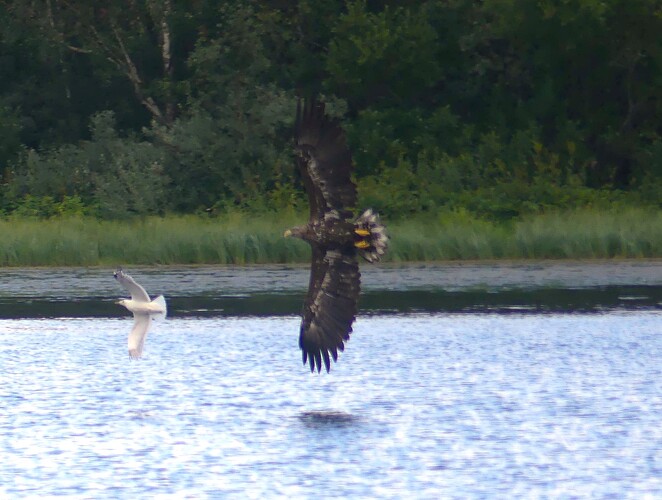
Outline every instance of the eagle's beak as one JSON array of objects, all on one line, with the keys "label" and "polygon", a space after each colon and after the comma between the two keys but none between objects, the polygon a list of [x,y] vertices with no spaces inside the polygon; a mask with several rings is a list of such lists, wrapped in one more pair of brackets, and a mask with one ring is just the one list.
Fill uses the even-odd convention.
[{"label": "eagle's beak", "polygon": [[291,237],[292,235],[292,231],[289,229],[288,229],[284,231],[283,236],[286,237]]}]

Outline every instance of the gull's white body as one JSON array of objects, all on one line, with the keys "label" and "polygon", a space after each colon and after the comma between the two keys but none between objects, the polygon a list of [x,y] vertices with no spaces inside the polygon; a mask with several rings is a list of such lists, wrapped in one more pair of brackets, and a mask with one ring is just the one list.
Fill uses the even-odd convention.
[{"label": "gull's white body", "polygon": [[134,314],[134,324],[128,338],[128,347],[130,358],[135,359],[141,357],[145,339],[152,320],[152,318],[165,318],[167,314],[167,307],[165,298],[161,295],[152,300],[142,286],[136,283],[131,276],[127,275],[121,269],[115,272],[114,276],[120,283],[131,295],[131,299],[123,299],[116,302],[125,307]]}]

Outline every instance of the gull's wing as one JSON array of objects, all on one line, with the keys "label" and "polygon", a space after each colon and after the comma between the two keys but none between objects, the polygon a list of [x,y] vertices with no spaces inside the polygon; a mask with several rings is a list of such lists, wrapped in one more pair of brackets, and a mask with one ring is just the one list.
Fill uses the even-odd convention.
[{"label": "gull's wing", "polygon": [[146,335],[150,325],[151,321],[149,314],[134,314],[135,321],[132,330],[129,335],[128,340],[128,345],[129,355],[133,360],[141,357]]},{"label": "gull's wing", "polygon": [[330,210],[344,211],[354,207],[357,199],[356,185],[351,181],[352,155],[346,143],[345,135],[338,121],[325,115],[325,104],[312,100],[298,101],[295,129],[295,148],[297,155],[297,163],[309,200],[311,221],[320,218]]},{"label": "gull's wing", "polygon": [[360,288],[360,274],[355,251],[342,252],[337,250],[323,251],[313,245],[313,256],[308,294],[304,304],[299,342],[304,363],[309,362],[311,371],[321,371],[322,360],[328,373],[330,366],[330,355],[336,362],[338,350],[344,351],[344,342],[348,340],[352,331],[352,324],[355,319]]},{"label": "gull's wing", "polygon": [[150,297],[142,286],[135,282],[135,280],[129,275],[125,273],[122,269],[118,269],[114,274],[115,279],[128,291],[131,295],[132,300],[139,302],[150,302]]}]

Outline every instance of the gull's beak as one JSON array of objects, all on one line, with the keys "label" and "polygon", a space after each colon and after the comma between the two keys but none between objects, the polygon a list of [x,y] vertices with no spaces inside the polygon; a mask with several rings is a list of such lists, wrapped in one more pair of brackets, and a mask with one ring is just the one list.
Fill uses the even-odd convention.
[{"label": "gull's beak", "polygon": [[292,235],[292,231],[289,229],[288,229],[284,231],[283,236],[286,237],[291,237]]}]

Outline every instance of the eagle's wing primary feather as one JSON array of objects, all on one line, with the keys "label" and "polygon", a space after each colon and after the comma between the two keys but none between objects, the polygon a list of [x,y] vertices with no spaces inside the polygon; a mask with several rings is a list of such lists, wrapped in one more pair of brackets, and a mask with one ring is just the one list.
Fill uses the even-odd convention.
[{"label": "eagle's wing primary feather", "polygon": [[308,362],[312,371],[320,371],[323,363],[327,373],[330,368],[330,356],[336,361],[338,351],[344,351],[344,342],[348,340],[352,331],[352,324],[357,313],[357,304],[360,291],[360,276],[356,252],[341,252],[337,250],[321,250],[313,245],[313,257],[308,295],[304,304],[299,343],[302,350],[303,362]]},{"label": "eagle's wing primary feather", "polygon": [[313,100],[306,100],[302,103],[298,100],[295,129],[297,162],[309,199],[311,220],[320,218],[327,212],[332,210],[345,211],[355,206],[357,198],[356,186],[351,179],[352,163],[351,153],[347,145],[345,135],[339,122],[326,116],[324,103]]},{"label": "eagle's wing primary feather", "polygon": [[118,281],[131,295],[131,299],[138,302],[150,302],[150,298],[144,288],[140,285],[128,274],[124,273],[122,269],[118,269],[114,274],[114,276]]}]

